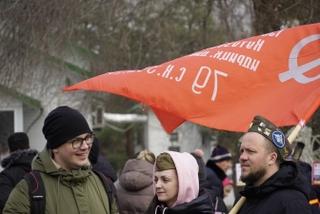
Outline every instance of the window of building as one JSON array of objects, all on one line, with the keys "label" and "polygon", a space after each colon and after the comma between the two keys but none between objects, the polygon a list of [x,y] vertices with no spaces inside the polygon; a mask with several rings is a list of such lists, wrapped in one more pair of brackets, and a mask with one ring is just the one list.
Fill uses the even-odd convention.
[{"label": "window of building", "polygon": [[13,110],[11,111],[0,111],[0,154],[5,153],[7,150],[7,138],[8,138],[10,134],[14,132],[14,112]]}]

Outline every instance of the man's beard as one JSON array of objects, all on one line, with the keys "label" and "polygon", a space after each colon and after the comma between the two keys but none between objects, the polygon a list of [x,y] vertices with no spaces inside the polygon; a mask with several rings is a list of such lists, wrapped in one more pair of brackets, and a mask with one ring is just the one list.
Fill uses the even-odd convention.
[{"label": "man's beard", "polygon": [[266,169],[265,168],[261,168],[259,169],[255,172],[251,172],[246,176],[245,177],[241,175],[240,180],[241,178],[241,182],[242,181],[248,185],[254,184],[256,182],[263,177],[266,173]]}]

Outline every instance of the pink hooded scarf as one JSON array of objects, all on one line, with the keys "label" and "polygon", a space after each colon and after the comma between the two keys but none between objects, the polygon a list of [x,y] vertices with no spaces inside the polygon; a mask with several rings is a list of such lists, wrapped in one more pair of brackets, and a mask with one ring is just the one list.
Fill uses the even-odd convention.
[{"label": "pink hooded scarf", "polygon": [[177,205],[189,202],[198,197],[199,191],[199,180],[198,175],[199,167],[196,160],[195,159],[191,154],[185,152],[183,153],[171,151],[166,151],[171,157],[174,162],[176,168],[178,179],[178,194],[176,202],[171,206],[173,207]]}]

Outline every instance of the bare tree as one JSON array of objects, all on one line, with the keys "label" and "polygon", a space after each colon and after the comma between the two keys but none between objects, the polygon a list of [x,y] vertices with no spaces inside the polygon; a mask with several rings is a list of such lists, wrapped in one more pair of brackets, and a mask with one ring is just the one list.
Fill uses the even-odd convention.
[{"label": "bare tree", "polygon": [[256,34],[261,34],[278,30],[283,26],[288,27],[299,24],[315,23],[320,21],[320,2],[316,0],[272,0],[274,1],[266,0],[252,0],[252,3],[254,11],[254,17],[253,27]]}]

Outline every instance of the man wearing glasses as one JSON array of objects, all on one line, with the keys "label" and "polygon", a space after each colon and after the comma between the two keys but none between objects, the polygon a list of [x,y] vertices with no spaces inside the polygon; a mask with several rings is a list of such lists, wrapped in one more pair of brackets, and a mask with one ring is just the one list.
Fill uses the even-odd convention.
[{"label": "man wearing glasses", "polygon": [[[110,207],[109,203],[108,196],[100,179],[91,169],[90,163],[88,157],[93,142],[94,136],[82,114],[76,110],[66,106],[61,106],[50,112],[46,118],[42,130],[47,142],[46,146],[33,161],[32,166],[33,170],[39,171],[44,184],[45,194],[45,213],[74,214],[86,213],[105,214],[112,214],[119,213],[114,199]],[[30,203],[27,182],[23,179],[14,189],[10,195],[8,201],[5,206],[3,213],[32,213]]]}]

